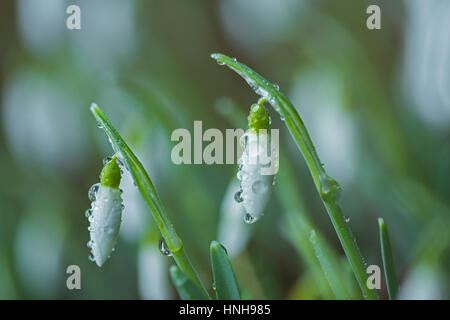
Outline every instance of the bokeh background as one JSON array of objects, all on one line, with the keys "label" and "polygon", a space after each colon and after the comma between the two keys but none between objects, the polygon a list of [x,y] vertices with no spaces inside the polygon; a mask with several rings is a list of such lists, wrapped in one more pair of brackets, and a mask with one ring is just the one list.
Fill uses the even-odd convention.
[{"label": "bokeh background", "polygon": [[[208,55],[214,51],[234,56],[277,84],[299,110],[329,174],[342,184],[341,204],[368,264],[378,264],[382,269],[377,220],[383,216],[389,229],[400,286],[400,298],[448,299],[449,293],[450,146],[450,2],[445,0],[374,1],[238,0],[193,1],[19,0],[0,3],[0,299],[178,299],[167,272],[173,261],[158,251],[158,235],[148,210],[128,175],[121,181],[126,205],[118,243],[110,260],[101,269],[88,260],[88,222],[83,212],[91,205],[86,192],[97,181],[104,157],[113,154],[105,135],[97,126],[88,108],[94,100],[104,110],[144,164],[201,278],[212,293],[212,279],[209,261],[209,243],[216,238],[226,245],[244,297],[262,299],[334,299],[310,246],[308,229],[313,228],[322,235],[337,263],[333,267],[357,298],[358,292],[339,243],[301,155],[277,114],[271,108],[272,128],[280,128],[281,158],[280,172],[264,217],[253,225],[244,225],[242,209],[232,199],[237,187],[235,165],[175,165],[170,161],[172,131],[177,128],[193,129],[193,120],[203,120],[203,129],[244,127],[248,108],[258,98],[236,74],[217,65]],[[366,7],[373,3],[381,7],[382,29],[371,31],[366,28]],[[82,30],[67,30],[65,9],[72,3],[81,7]],[[82,290],[66,289],[66,267],[72,264],[81,266]],[[384,282],[379,295],[387,297]]]}]

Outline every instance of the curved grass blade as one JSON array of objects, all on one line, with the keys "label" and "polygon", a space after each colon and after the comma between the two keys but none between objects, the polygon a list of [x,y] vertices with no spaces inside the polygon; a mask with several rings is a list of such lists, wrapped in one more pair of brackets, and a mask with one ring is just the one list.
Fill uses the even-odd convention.
[{"label": "curved grass blade", "polygon": [[350,295],[347,291],[346,286],[342,281],[338,274],[336,273],[336,269],[340,266],[339,262],[336,257],[332,257],[330,253],[324,247],[321,241],[317,235],[315,230],[313,228],[310,233],[310,242],[314,248],[315,253],[318,260],[328,282],[337,300],[346,300],[350,299]]},{"label": "curved grass blade", "polygon": [[278,86],[273,84],[244,64],[240,63],[235,59],[219,53],[214,53],[210,56],[216,60],[218,64],[227,66],[241,76],[257,94],[267,99],[274,109],[279,113],[282,120],[284,120],[294,140],[302,153],[312,177],[317,190],[323,202],[354,273],[363,294],[366,299],[377,299],[378,296],[375,290],[369,289],[366,285],[367,276],[366,271],[366,265],[352,233],[341,211],[340,207],[336,204],[341,189],[338,183],[326,173],[318,156],[308,132],[299,115],[293,106],[283,94],[279,90]]},{"label": "curved grass blade", "polygon": [[172,282],[176,289],[179,295],[182,300],[202,300],[209,299],[204,294],[177,266],[173,265],[170,268],[170,275]]},{"label": "curved grass blade", "polygon": [[241,299],[237,283],[227,254],[224,248],[220,243],[216,241],[212,241],[210,247],[210,253],[211,263],[213,274],[216,296],[218,300],[239,300]]},{"label": "curved grass blade", "polygon": [[149,177],[143,166],[99,107],[94,102],[90,109],[98,123],[100,127],[104,129],[109,138],[111,144],[118,157],[124,164],[131,175],[136,185],[150,209],[153,217],[174,259],[182,271],[208,296],[197,274],[185,252],[182,242],[171,223],[166,215],[161,202]]},{"label": "curved grass blade", "polygon": [[386,225],[383,218],[379,218],[378,220],[380,236],[380,241],[384,270],[389,298],[391,300],[395,299],[398,291],[398,284],[393,259],[389,237]]}]

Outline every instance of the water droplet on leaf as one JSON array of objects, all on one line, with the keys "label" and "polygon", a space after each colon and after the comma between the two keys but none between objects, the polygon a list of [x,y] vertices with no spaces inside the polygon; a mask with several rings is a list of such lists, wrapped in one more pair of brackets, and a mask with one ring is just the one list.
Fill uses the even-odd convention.
[{"label": "water droplet on leaf", "polygon": [[339,198],[341,189],[340,185],[332,178],[329,176],[325,174],[321,174],[319,178],[320,182],[320,192],[322,197],[324,201],[331,203],[332,203],[336,202]]},{"label": "water droplet on leaf", "polygon": [[159,240],[159,244],[158,246],[161,253],[166,256],[172,256],[172,254],[170,250],[169,250],[165,241],[163,237],[161,236]]}]

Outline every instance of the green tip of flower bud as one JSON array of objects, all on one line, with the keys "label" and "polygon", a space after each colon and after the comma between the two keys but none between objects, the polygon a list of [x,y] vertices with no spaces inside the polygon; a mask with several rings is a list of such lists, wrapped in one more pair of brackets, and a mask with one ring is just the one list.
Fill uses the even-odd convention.
[{"label": "green tip of flower bud", "polygon": [[253,104],[250,109],[250,112],[248,118],[248,126],[249,130],[254,132],[258,134],[259,130],[264,129],[268,130],[270,125],[270,118],[263,104],[266,100],[264,99],[260,99],[257,104]]},{"label": "green tip of flower bud", "polygon": [[116,161],[117,156],[113,156],[111,160],[105,164],[100,174],[100,182],[102,186],[114,188],[114,189],[118,189],[119,187],[120,182],[121,178],[121,172],[119,167]]}]

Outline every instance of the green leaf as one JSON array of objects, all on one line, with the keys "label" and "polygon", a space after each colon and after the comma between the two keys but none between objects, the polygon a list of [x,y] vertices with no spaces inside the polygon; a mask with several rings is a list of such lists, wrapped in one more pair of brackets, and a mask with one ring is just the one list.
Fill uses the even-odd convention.
[{"label": "green leaf", "polygon": [[386,281],[388,293],[389,295],[389,299],[393,300],[396,296],[398,291],[398,284],[393,259],[390,242],[386,225],[383,218],[378,219],[380,238],[380,243]]},{"label": "green leaf", "polygon": [[207,292],[204,288],[183,247],[182,241],[178,236],[172,224],[166,215],[161,202],[147,173],[141,163],[116,130],[102,111],[94,102],[90,108],[92,113],[97,121],[100,127],[104,129],[119,160],[123,162],[127,169],[130,173],[137,187],[150,209],[157,226],[163,237],[175,261],[179,267],[191,281],[193,281],[204,294],[208,296]]},{"label": "green leaf", "polygon": [[340,208],[336,203],[340,192],[340,186],[334,179],[328,176],[317,153],[307,130],[302,120],[294,107],[289,101],[279,90],[278,86],[269,82],[263,77],[244,64],[239,62],[235,59],[219,53],[214,53],[210,56],[216,60],[219,65],[226,65],[242,77],[256,93],[266,99],[279,114],[281,118],[285,123],[302,154],[306,162],[313,179],[314,183],[326,209],[332,223],[364,296],[367,299],[377,299],[378,296],[375,290],[369,289],[366,285],[367,276],[366,271],[366,265],[349,226],[346,222]]},{"label": "green leaf", "polygon": [[241,299],[237,283],[227,254],[224,248],[221,244],[216,241],[212,241],[210,247],[210,255],[214,281],[215,286],[216,296],[218,300],[239,300]]},{"label": "green leaf", "polygon": [[176,265],[172,265],[170,269],[170,275],[172,282],[176,289],[179,295],[182,300],[202,300],[209,299],[180,269]]},{"label": "green leaf", "polygon": [[335,295],[336,299],[343,300],[343,299],[347,300],[351,298],[350,297],[345,284],[342,280],[342,275],[340,276],[336,271],[341,269],[340,264],[337,258],[332,256],[326,249],[323,244],[321,240],[317,235],[315,230],[311,230],[310,235],[310,242],[314,248],[315,254],[321,266],[327,280],[332,290]]}]

